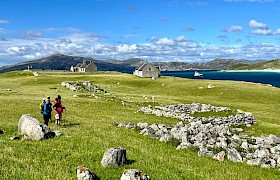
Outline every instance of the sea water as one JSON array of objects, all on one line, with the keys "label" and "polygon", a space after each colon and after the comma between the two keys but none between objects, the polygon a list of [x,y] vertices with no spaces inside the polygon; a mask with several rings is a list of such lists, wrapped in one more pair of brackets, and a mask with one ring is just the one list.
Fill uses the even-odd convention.
[{"label": "sea water", "polygon": [[186,78],[199,79],[223,80],[229,80],[242,81],[258,83],[267,84],[280,88],[280,73],[278,72],[273,72],[261,71],[263,72],[255,71],[218,71],[206,70],[202,71],[202,70],[198,72],[204,75],[201,77],[194,77],[194,71],[165,71],[161,72],[162,77],[163,76],[170,76]]}]

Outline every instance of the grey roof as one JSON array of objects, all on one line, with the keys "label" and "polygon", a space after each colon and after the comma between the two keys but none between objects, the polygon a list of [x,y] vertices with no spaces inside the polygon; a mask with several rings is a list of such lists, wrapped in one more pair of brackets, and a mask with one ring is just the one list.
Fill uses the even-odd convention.
[{"label": "grey roof", "polygon": [[81,65],[81,63],[79,63],[74,67],[80,67]]},{"label": "grey roof", "polygon": [[135,69],[141,71],[146,68],[149,64],[150,63],[145,62],[142,64],[137,68]]},{"label": "grey roof", "polygon": [[87,65],[88,64],[84,63],[80,65],[81,68],[85,68]]}]

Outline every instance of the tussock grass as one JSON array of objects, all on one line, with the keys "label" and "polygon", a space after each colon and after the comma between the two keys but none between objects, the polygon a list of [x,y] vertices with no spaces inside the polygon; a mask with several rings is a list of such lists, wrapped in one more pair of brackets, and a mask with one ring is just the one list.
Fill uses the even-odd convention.
[{"label": "tussock grass", "polygon": [[[246,132],[256,135],[280,134],[279,108],[280,98],[280,89],[266,87],[260,84],[226,81],[200,80],[164,77],[154,80],[136,77],[126,74],[108,73],[86,74],[78,74],[63,72],[56,72],[40,71],[37,77],[28,72],[17,71],[0,75],[1,82],[0,87],[0,109],[1,121],[0,128],[5,130],[5,134],[0,135],[0,179],[76,179],[75,168],[80,165],[85,165],[102,179],[119,179],[124,170],[130,168],[140,169],[154,179],[280,179],[280,172],[276,169],[266,169],[250,166],[245,163],[234,163],[229,161],[221,162],[205,157],[198,157],[196,152],[190,149],[178,150],[173,146],[142,135],[137,131],[109,126],[113,122],[130,122],[134,123],[143,122],[154,123],[177,124],[179,120],[172,118],[157,117],[152,115],[147,115],[136,111],[143,105],[167,105],[179,103],[190,103],[195,102],[229,107],[233,110],[239,109],[251,112],[257,119],[257,125],[250,128],[246,128]],[[62,126],[58,127],[50,123],[51,130],[60,130],[65,135],[55,138],[42,141],[12,141],[8,138],[17,134],[17,125],[21,114],[31,114],[43,123],[39,107],[42,97],[49,95],[53,100],[59,93],[62,97],[62,102],[66,107],[67,111],[63,116]],[[73,98],[74,94],[87,95],[91,93],[73,92],[64,87],[57,85],[64,81],[75,81],[77,80],[87,80],[99,85],[106,90],[116,96],[116,98],[101,94],[95,93],[100,99],[81,97]],[[135,163],[116,168],[103,168],[101,162],[104,152],[110,147],[122,147],[127,149],[127,158]],[[214,88],[208,89],[207,84],[214,84]],[[121,101],[127,102],[123,106]],[[151,101],[153,95],[155,102]]]}]

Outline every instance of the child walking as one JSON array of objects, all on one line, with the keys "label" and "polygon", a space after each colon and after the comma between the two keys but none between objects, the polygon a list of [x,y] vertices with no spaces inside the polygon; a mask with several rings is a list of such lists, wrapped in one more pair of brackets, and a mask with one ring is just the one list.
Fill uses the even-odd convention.
[{"label": "child walking", "polygon": [[59,94],[58,96],[55,100],[53,104],[53,108],[55,112],[55,119],[56,119],[55,123],[56,125],[60,125],[60,121],[61,121],[63,110],[65,109],[62,104],[61,101],[61,97]]}]

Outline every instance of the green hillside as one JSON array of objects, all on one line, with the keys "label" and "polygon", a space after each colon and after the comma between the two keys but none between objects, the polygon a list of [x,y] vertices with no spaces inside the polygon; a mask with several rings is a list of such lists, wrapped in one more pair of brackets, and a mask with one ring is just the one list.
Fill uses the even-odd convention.
[{"label": "green hillside", "polygon": [[272,70],[276,70],[280,69],[280,59],[276,59],[276,60],[267,61],[263,62],[261,62],[250,64],[244,64],[242,63],[231,66],[225,69],[238,70],[262,70],[267,69]]},{"label": "green hillside", "polygon": [[[136,77],[132,75],[119,73],[76,74],[74,73],[39,71],[39,76],[33,76],[31,72],[23,71],[8,72],[0,75],[0,109],[1,119],[0,128],[6,132],[0,135],[0,179],[55,179],[64,180],[77,179],[75,170],[78,165],[85,165],[102,179],[118,180],[125,169],[132,168],[140,169],[155,180],[215,179],[280,179],[280,173],[278,169],[267,169],[248,165],[244,163],[234,163],[230,161],[219,162],[211,158],[198,156],[196,152],[189,149],[176,150],[174,146],[146,136],[141,135],[138,131],[109,125],[114,122],[129,122],[136,123],[140,122],[172,124],[179,123],[178,119],[160,117],[144,114],[136,111],[144,105],[167,105],[179,103],[190,103],[195,102],[228,107],[234,110],[240,109],[252,113],[256,118],[258,124],[246,129],[246,132],[256,136],[273,134],[280,135],[279,107],[280,101],[280,89],[252,83],[227,81],[197,80],[179,78],[163,77],[156,80]],[[60,130],[64,135],[56,138],[39,141],[17,141],[8,140],[12,136],[17,135],[18,121],[22,114],[29,114],[43,122],[39,107],[42,97],[49,95],[53,101],[59,93],[62,97],[62,102],[66,107],[67,111],[63,116],[62,126],[50,125],[51,130]],[[116,168],[103,168],[101,162],[104,152],[110,147],[126,147],[128,159],[134,163]],[[64,81],[75,81],[77,80],[88,80],[109,92],[109,95],[94,93],[99,99],[92,98],[89,92],[74,92],[58,84]],[[215,88],[207,89],[208,84],[213,84]],[[155,102],[152,102],[151,96],[154,96]],[[122,105],[123,100],[127,105]]]}]

